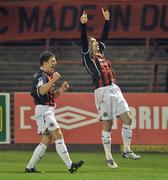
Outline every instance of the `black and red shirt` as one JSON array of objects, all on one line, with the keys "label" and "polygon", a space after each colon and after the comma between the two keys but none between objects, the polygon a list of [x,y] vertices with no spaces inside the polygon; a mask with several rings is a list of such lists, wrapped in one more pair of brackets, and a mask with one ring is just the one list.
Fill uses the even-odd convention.
[{"label": "black and red shirt", "polygon": [[108,37],[109,25],[109,21],[105,21],[105,23],[103,31],[101,38],[101,40],[99,43],[99,53],[92,55],[91,56],[90,51],[88,45],[87,35],[86,28],[86,24],[81,24],[81,31],[82,49],[83,65],[91,76],[91,77],[93,81],[93,85],[94,89],[96,89],[100,87],[111,85],[115,80],[115,76],[114,71],[111,67],[111,64],[109,60],[105,58],[104,53],[104,52],[106,49],[104,42],[106,41]]},{"label": "black and red shirt", "polygon": [[54,97],[55,85],[54,83],[51,89],[50,87],[50,91],[47,94],[41,95],[39,92],[40,85],[41,86],[45,84],[49,82],[48,81],[52,78],[52,75],[47,74],[46,72],[41,69],[34,75],[32,88],[31,93],[31,94],[34,100],[34,103],[37,105],[49,105],[54,106]]}]

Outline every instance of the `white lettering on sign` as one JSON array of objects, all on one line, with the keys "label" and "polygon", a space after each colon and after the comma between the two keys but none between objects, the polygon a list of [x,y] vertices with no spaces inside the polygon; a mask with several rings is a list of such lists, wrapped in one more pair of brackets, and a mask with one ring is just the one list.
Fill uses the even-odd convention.
[{"label": "white lettering on sign", "polygon": [[132,129],[136,128],[137,123],[136,118],[136,109],[134,107],[130,107],[131,114],[132,118]]},{"label": "white lettering on sign", "polygon": [[20,109],[20,129],[31,129],[31,126],[30,125],[26,125],[25,122],[25,111],[30,111],[31,109],[31,107],[29,106],[21,106]]},{"label": "white lettering on sign", "polygon": [[[146,106],[140,106],[138,107],[130,107],[130,109],[132,117],[132,129],[151,129],[156,130],[163,129],[168,129],[168,106],[152,106],[154,107]],[[62,128],[69,129],[71,129],[98,122],[97,114],[86,111],[82,109],[72,107],[68,106],[69,107],[58,108],[56,111],[56,118]],[[29,124],[25,124],[25,115],[26,111],[30,111],[32,107],[28,106],[21,106],[20,109],[20,128],[23,129],[31,129],[31,125]],[[69,120],[66,120],[66,113],[70,111],[71,112],[72,120],[73,120],[78,117],[79,119],[79,112],[85,117],[90,116],[94,117],[92,121],[92,117],[88,122],[86,118],[86,121],[78,119],[78,121],[75,120],[73,127]],[[113,125],[112,129],[118,129],[118,121],[120,121],[116,118],[114,119],[113,120]],[[30,116],[30,119],[34,119],[34,115]],[[62,126],[63,121],[65,121],[66,125],[66,127],[64,123]],[[79,122],[83,121],[82,122],[82,123]],[[59,114],[62,113],[64,114]]]},{"label": "white lettering on sign", "polygon": [[151,129],[151,111],[149,107],[145,106],[140,106],[139,109],[139,129],[146,129],[144,128],[148,129]]},{"label": "white lettering on sign", "polygon": [[159,129],[160,128],[159,123],[159,107],[155,106],[153,108],[153,129]]},{"label": "white lettering on sign", "polygon": [[[130,109],[132,117],[132,129],[138,128],[139,129],[152,129],[156,130],[161,129],[167,129],[168,127],[168,106],[161,107],[157,106],[154,106],[153,108],[146,106],[140,106],[136,109],[135,107],[130,107]],[[118,127],[118,120],[116,119],[113,120],[113,125],[112,129],[117,129]]]},{"label": "white lettering on sign", "polygon": [[167,129],[168,123],[168,106],[164,106],[166,107],[162,107],[162,129]]}]

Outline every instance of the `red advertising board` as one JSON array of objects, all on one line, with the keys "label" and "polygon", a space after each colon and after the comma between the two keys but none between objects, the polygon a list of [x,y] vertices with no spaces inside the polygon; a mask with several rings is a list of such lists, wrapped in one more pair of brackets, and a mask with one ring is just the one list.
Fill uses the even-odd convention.
[{"label": "red advertising board", "polygon": [[168,1],[164,0],[127,0],[129,1],[121,0],[98,0],[100,1],[94,0],[90,1],[82,0],[78,0],[77,2],[73,0],[55,0],[57,1],[47,0],[49,1],[37,2],[39,1],[9,2],[0,2],[0,41],[13,40],[20,40],[39,39],[50,38],[63,39],[67,38],[71,39],[80,38],[80,25],[79,18],[84,9],[86,10],[88,17],[88,30],[94,37],[99,38],[101,34],[104,21],[101,10],[102,7],[111,11],[111,26],[109,34],[109,38],[143,38],[147,37],[160,38],[167,38],[168,26],[167,20],[168,16]]},{"label": "red advertising board", "polygon": [[[90,93],[65,93],[56,99],[57,108],[56,109],[56,118],[59,123],[64,135],[65,140],[67,144],[101,144],[101,124],[98,120],[96,111],[94,103],[94,94]],[[132,144],[168,144],[168,94],[164,93],[125,93],[124,95],[128,102],[132,113],[133,121],[132,127],[133,129],[133,135]],[[14,98],[14,139],[15,143],[35,143],[39,142],[40,138],[36,133],[36,124],[33,119],[34,111],[34,106],[33,101],[29,93],[15,93]],[[114,120],[114,122],[111,136],[113,144],[122,144],[121,131],[122,123],[120,119]]]}]

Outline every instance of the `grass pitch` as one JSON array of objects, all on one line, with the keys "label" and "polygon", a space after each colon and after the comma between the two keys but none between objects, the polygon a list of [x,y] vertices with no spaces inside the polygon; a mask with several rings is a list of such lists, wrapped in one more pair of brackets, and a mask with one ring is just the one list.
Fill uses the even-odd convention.
[{"label": "grass pitch", "polygon": [[77,174],[71,174],[67,171],[66,167],[55,152],[47,152],[43,159],[38,163],[37,168],[45,173],[39,174],[25,174],[24,169],[32,154],[32,152],[22,151],[0,151],[0,180],[114,180],[136,180],[140,179],[143,180],[168,180],[168,154],[156,154],[150,153],[146,154],[144,153],[140,154],[142,158],[141,160],[130,160],[122,159],[120,154],[113,154],[114,158],[119,166],[119,169],[111,169],[106,165],[104,157],[104,153],[70,153],[71,158],[75,161],[82,160],[86,161],[82,168],[78,170]]}]

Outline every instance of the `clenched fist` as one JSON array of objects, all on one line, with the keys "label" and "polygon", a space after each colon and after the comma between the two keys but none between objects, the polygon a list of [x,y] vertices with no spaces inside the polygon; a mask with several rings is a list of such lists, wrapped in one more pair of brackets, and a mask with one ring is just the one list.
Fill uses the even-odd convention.
[{"label": "clenched fist", "polygon": [[65,81],[61,86],[60,91],[61,89],[61,93],[64,92],[69,89],[69,84]]},{"label": "clenched fist", "polygon": [[58,72],[54,72],[53,75],[53,79],[54,81],[58,81],[61,77],[61,76]]}]

